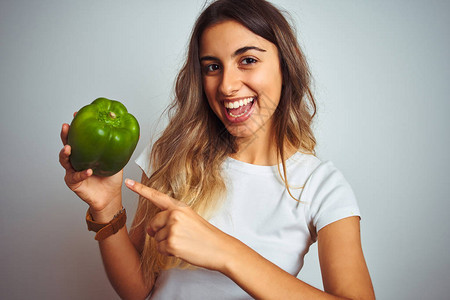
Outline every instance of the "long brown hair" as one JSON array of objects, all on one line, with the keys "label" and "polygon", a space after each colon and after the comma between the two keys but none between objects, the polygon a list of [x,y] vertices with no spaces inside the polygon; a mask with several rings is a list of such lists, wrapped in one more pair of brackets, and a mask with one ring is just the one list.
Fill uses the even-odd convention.
[{"label": "long brown hair", "polygon": [[[238,150],[234,138],[226,129],[210,108],[203,90],[199,53],[200,39],[205,28],[226,20],[235,20],[253,32],[276,45],[278,49],[283,79],[281,98],[273,117],[274,130],[278,157],[282,165],[282,176],[289,192],[286,174],[285,157],[286,147],[293,147],[299,151],[313,154],[316,143],[311,127],[311,123],[316,111],[315,101],[310,89],[310,72],[305,58],[299,46],[294,32],[289,23],[280,11],[266,0],[218,0],[209,5],[198,18],[191,35],[186,60],[176,79],[174,100],[168,108],[169,124],[153,146],[150,158],[150,167],[153,172],[149,179],[144,177],[143,183],[188,204],[197,212],[206,218],[210,217],[225,196],[226,188],[221,172],[221,165],[227,157]],[[146,280],[153,281],[162,268],[183,265],[180,260],[169,258],[158,253],[153,239],[146,235],[142,256],[142,266]],[[140,226],[147,226],[150,219],[160,211],[146,199],[140,199],[132,230]]]}]

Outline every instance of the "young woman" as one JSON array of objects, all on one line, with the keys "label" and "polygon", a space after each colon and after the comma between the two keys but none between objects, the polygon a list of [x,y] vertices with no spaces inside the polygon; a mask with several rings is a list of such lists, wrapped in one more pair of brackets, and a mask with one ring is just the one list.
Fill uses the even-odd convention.
[{"label": "young woman", "polygon": [[[250,299],[374,299],[374,293],[361,248],[358,207],[351,189],[341,173],[329,162],[322,162],[314,156],[315,140],[310,126],[315,112],[315,102],[309,88],[310,76],[307,64],[290,26],[279,10],[265,0],[218,0],[205,9],[198,19],[192,33],[186,62],[177,78],[174,100],[170,108],[169,124],[149,153],[145,152],[136,160],[144,172],[140,183],[127,179],[126,186],[140,195],[140,202],[129,234],[125,226],[99,241],[103,261],[111,283],[122,298],[139,299],[151,295],[152,299]],[[66,184],[89,205],[88,218],[103,225],[123,214],[121,196],[122,172],[107,178],[92,177],[92,169],[76,173],[69,164],[70,146],[66,144],[69,126],[64,123],[61,134],[64,146],[59,159],[66,170]],[[317,240],[324,290],[320,291],[296,278],[310,245]]]}]

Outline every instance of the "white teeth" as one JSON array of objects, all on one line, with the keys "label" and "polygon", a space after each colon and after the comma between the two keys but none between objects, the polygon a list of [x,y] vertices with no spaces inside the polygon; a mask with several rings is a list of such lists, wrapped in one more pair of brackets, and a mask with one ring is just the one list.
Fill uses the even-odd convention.
[{"label": "white teeth", "polygon": [[254,98],[253,97],[249,97],[249,98],[242,99],[234,102],[224,102],[224,106],[229,109],[237,108],[249,104],[247,103],[253,102]]}]

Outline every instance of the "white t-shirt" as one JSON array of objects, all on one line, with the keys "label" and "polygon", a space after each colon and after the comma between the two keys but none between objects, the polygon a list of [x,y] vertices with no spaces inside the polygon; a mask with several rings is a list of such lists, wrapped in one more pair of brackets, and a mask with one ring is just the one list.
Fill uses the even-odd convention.
[{"label": "white t-shirt", "polygon": [[[265,166],[253,165],[229,158],[224,162],[223,171],[227,187],[227,197],[225,202],[209,221],[221,230],[235,237],[269,260],[296,277],[303,265],[304,255],[308,252],[310,245],[316,241],[318,230],[335,221],[351,216],[359,216],[360,212],[352,189],[343,176],[331,162],[321,162],[317,157],[297,152],[286,161],[287,175],[291,193],[298,201],[294,200],[289,194],[279,174],[277,166]],[[192,270],[174,269],[163,271],[157,279],[150,299],[251,299],[251,297],[230,279],[218,272],[200,268]],[[136,163],[149,175],[148,149],[137,158]]]}]

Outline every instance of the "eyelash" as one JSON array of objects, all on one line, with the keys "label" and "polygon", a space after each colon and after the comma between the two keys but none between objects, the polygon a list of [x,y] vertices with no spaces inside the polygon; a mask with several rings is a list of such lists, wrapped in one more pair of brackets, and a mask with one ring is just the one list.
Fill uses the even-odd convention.
[{"label": "eyelash", "polygon": [[253,64],[254,64],[258,62],[255,58],[251,57],[247,57],[245,58],[240,62],[251,60],[251,62],[248,62],[244,65]]},{"label": "eyelash", "polygon": [[[211,63],[213,64],[209,64],[204,67],[204,71],[205,73],[209,73],[214,72],[220,69],[221,67],[220,65],[216,63]],[[258,61],[258,60],[252,57],[246,57],[241,60],[241,64],[245,66],[251,65],[257,63]],[[215,69],[210,69],[213,68]]]},{"label": "eyelash", "polygon": [[[214,63],[215,64],[209,64],[204,67],[204,72],[207,73],[213,72],[220,68],[220,66],[219,65]],[[215,69],[211,70],[212,67],[218,67]]]}]

